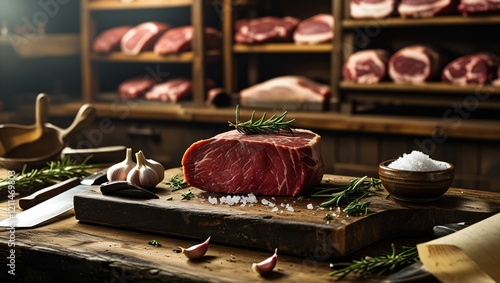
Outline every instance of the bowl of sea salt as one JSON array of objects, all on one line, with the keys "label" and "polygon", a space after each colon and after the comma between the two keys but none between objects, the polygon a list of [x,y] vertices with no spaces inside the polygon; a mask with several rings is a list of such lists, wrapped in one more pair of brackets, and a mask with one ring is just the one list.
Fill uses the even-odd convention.
[{"label": "bowl of sea salt", "polygon": [[453,182],[454,176],[454,168],[453,164],[447,162],[434,160],[424,153],[417,151],[413,151],[409,154],[406,154],[396,159],[387,160],[380,163],[378,171],[380,179],[385,189],[397,200],[412,202],[430,202],[438,199],[445,194]]}]

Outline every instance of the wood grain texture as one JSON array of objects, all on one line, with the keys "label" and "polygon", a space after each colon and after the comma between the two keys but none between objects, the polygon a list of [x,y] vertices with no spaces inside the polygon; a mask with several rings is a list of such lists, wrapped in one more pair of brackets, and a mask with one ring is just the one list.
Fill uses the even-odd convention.
[{"label": "wood grain texture", "polygon": [[[76,217],[79,221],[149,232],[191,238],[200,240],[211,236],[212,241],[220,244],[272,251],[277,248],[283,253],[301,257],[319,256],[325,259],[343,257],[383,239],[404,237],[429,236],[434,225],[453,222],[470,221],[479,221],[500,210],[500,194],[488,194],[469,190],[452,189],[438,201],[427,204],[415,204],[396,202],[391,198],[387,199],[385,194],[369,198],[371,213],[363,216],[351,216],[341,213],[329,221],[324,219],[326,214],[339,213],[335,210],[322,210],[317,206],[326,199],[317,199],[305,196],[302,200],[290,197],[258,197],[259,202],[253,206],[245,206],[221,204],[212,205],[208,201],[209,196],[221,197],[225,195],[213,194],[191,187],[174,192],[163,186],[156,192],[161,198],[157,200],[138,200],[104,196],[96,189],[75,197],[75,209]],[[350,178],[331,175],[325,175],[323,184],[345,184]],[[279,212],[271,212],[272,208],[261,203],[262,199],[266,199],[276,204]],[[166,170],[166,180],[182,171],[178,168]],[[197,197],[188,201],[182,199],[181,194],[192,191]],[[284,208],[287,203],[295,209],[292,213]],[[307,209],[307,204],[312,204],[314,209]],[[165,200],[171,196],[172,201]]]}]

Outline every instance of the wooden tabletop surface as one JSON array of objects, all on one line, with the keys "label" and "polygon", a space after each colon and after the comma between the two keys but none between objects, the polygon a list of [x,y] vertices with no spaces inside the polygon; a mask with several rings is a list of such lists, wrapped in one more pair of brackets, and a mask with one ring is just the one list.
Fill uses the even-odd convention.
[{"label": "wooden tabletop surface", "polygon": [[[268,252],[221,245],[211,244],[205,257],[196,261],[190,261],[180,252],[179,247],[188,247],[199,242],[187,239],[169,237],[161,235],[81,223],[75,219],[73,211],[70,211],[48,224],[32,229],[17,229],[13,231],[3,228],[0,233],[1,282],[58,282],[118,282],[268,282],[359,282],[359,278],[351,275],[339,281],[329,275],[331,261],[319,261],[313,257],[303,258],[278,254],[278,263],[273,273],[267,277],[262,277],[251,270],[252,263],[261,261],[272,255]],[[358,259],[367,255],[375,255],[390,251],[390,242],[395,242],[399,245],[412,245],[430,239],[400,239],[379,242],[350,256],[350,258]],[[5,219],[8,215],[9,203],[5,199],[0,202],[0,219]],[[15,260],[15,275],[7,274],[10,269],[7,258],[11,253],[14,248]],[[484,196],[500,202],[500,194],[481,192]],[[362,282],[383,282],[385,277],[362,278]],[[158,247],[147,244],[153,239],[162,245]],[[9,239],[15,240],[15,246],[9,246]],[[16,203],[16,213],[22,212]],[[338,259],[334,261],[345,261],[346,259]]]}]

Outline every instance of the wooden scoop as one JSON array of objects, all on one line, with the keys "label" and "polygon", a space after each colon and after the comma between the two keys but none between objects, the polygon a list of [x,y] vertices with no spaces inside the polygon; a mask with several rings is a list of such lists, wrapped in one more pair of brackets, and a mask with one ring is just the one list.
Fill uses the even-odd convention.
[{"label": "wooden scoop", "polygon": [[35,141],[43,135],[45,125],[48,118],[48,113],[49,99],[47,95],[42,93],[37,96],[36,105],[36,119],[35,124],[30,126],[11,124],[0,125],[0,156],[4,156],[9,151],[21,145]]},{"label": "wooden scoop", "polygon": [[62,151],[71,137],[73,137],[92,124],[95,116],[95,108],[89,104],[85,104],[80,109],[71,125],[67,129],[62,129],[49,123],[45,123],[45,131],[41,138],[33,142],[21,145],[10,151],[3,157],[0,157],[0,166],[13,170],[21,170],[26,163],[28,168],[28,169],[39,168],[47,164],[47,162],[60,159]]}]

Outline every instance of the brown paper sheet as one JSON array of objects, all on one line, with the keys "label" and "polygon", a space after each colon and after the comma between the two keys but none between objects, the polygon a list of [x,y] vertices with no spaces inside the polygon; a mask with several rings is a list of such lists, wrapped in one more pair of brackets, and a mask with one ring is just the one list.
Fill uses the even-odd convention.
[{"label": "brown paper sheet", "polygon": [[455,283],[462,282],[480,283],[485,282],[500,282],[500,213],[447,236],[441,238],[417,245],[419,256],[421,260],[427,269],[442,282],[446,283],[451,282]]}]

